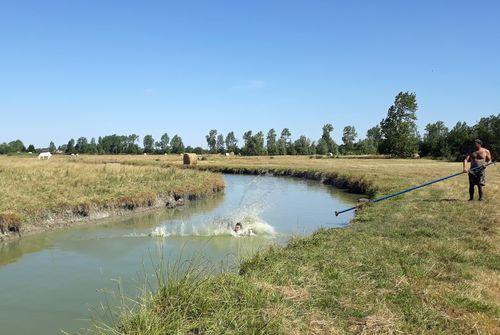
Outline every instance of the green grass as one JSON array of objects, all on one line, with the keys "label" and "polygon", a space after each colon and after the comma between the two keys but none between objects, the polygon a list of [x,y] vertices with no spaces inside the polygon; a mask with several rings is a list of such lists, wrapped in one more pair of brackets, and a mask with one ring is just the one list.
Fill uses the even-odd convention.
[{"label": "green grass", "polygon": [[[497,167],[490,167],[487,173],[486,201],[467,203],[467,183],[465,175],[392,200],[369,206],[358,212],[353,223],[345,229],[323,229],[308,237],[293,239],[286,246],[267,248],[242,263],[238,274],[200,275],[197,280],[170,280],[157,292],[148,292],[139,308],[120,315],[120,321],[112,331],[100,329],[99,333],[140,334],[377,334],[498,334],[500,315],[500,242],[498,237],[500,174]],[[343,185],[370,192],[372,196],[388,193],[461,170],[460,164],[425,160],[379,160],[310,159],[306,157],[244,158],[213,156],[200,163],[199,168],[238,173],[272,172],[325,180],[341,180]],[[159,160],[139,158],[124,163],[142,165],[179,165],[177,157],[163,157]]]}]

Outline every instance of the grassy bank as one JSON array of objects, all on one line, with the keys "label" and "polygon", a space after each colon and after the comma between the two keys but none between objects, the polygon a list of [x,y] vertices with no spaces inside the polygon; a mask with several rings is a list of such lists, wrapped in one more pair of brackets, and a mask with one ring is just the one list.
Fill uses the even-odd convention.
[{"label": "grassy bank", "polygon": [[[146,294],[140,305],[132,312],[123,313],[119,327],[101,333],[142,334],[336,334],[348,333],[373,334],[407,333],[498,334],[500,311],[500,241],[498,237],[500,174],[496,166],[487,171],[486,201],[467,203],[467,181],[465,175],[395,199],[365,208],[358,213],[352,225],[345,229],[324,229],[308,237],[293,240],[286,246],[262,251],[242,264],[239,274],[226,273],[218,276],[188,275],[182,279],[165,283],[159,292]],[[214,156],[200,163],[200,168],[236,173],[275,172],[282,174],[321,178],[334,176],[349,183],[357,183],[376,196],[461,170],[460,164],[425,160],[374,160],[310,159],[306,157],[246,158],[230,158]],[[142,165],[177,164],[178,158],[163,158],[157,161],[151,158],[138,158],[131,164]]]},{"label": "grassy bank", "polygon": [[102,216],[104,212],[109,214],[152,207],[175,206],[186,200],[208,195],[222,189],[224,185],[221,176],[212,173],[151,166],[134,166],[115,164],[87,164],[81,161],[77,161],[67,156],[54,158],[49,161],[40,161],[35,158],[9,157],[0,157],[0,223],[6,227],[21,223],[21,232],[49,229],[61,225],[67,225],[68,221]]}]

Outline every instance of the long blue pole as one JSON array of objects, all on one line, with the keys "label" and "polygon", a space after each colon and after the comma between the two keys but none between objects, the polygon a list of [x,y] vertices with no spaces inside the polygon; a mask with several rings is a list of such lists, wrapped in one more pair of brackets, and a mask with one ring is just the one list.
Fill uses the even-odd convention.
[{"label": "long blue pole", "polygon": [[[368,201],[370,203],[375,203],[389,199],[421,188],[443,181],[463,174],[466,172],[460,172],[451,175],[427,182],[423,184],[406,189],[392,194],[387,195]],[[339,211],[335,211],[335,215],[337,216],[340,214],[357,209],[359,206],[355,206]],[[489,162],[487,164],[470,169],[471,172],[477,171],[481,168],[485,168],[490,165],[496,162]]]}]

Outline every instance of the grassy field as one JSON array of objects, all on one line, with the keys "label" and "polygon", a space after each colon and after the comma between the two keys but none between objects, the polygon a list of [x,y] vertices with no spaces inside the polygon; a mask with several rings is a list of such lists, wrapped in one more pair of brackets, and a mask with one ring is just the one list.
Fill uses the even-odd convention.
[{"label": "grassy field", "polygon": [[224,188],[222,176],[213,173],[152,166],[134,166],[115,164],[87,164],[67,156],[59,156],[47,161],[40,161],[35,158],[0,156],[0,223],[6,226],[15,222],[22,222],[21,232],[46,229],[59,224],[67,224],[68,219],[92,217],[94,213],[152,207],[163,203],[173,197],[174,201],[180,197],[186,199],[208,195]]},{"label": "grassy field", "polygon": [[[227,273],[216,276],[206,276],[198,270],[189,271],[178,280],[165,281],[158,292],[146,292],[133,311],[122,311],[120,324],[115,327],[98,329],[97,333],[110,334],[374,334],[498,334],[500,326],[500,241],[498,237],[500,198],[500,172],[495,165],[487,170],[486,200],[482,202],[468,202],[466,175],[360,210],[349,228],[321,230],[309,237],[294,239],[287,246],[268,249],[243,262],[239,274]],[[373,196],[391,192],[461,170],[461,164],[427,160],[383,160],[311,159],[307,157],[291,157],[259,158],[210,156],[207,160],[199,161],[199,168],[236,173],[274,172],[279,174],[321,179],[328,182],[332,177],[342,181],[343,185],[367,191]],[[180,164],[180,157],[123,157],[125,164],[163,166]],[[96,157],[88,160],[108,160],[122,158]]]}]

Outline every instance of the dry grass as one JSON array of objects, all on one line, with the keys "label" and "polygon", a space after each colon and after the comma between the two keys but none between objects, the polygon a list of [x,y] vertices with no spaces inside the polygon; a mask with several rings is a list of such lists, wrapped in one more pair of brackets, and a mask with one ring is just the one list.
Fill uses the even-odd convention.
[{"label": "dry grass", "polygon": [[[465,175],[382,203],[367,206],[357,214],[354,224],[345,229],[321,230],[309,237],[294,239],[286,247],[275,247],[261,252],[242,264],[240,275],[247,287],[246,291],[268,298],[255,303],[251,295],[231,296],[227,301],[216,292],[207,292],[207,299],[217,299],[218,306],[195,304],[189,307],[205,315],[213,315],[212,308],[220,308],[233,313],[233,299],[245,306],[247,315],[252,319],[264,321],[261,311],[272,311],[273,327],[236,323],[229,326],[220,324],[211,316],[195,319],[202,334],[235,333],[235,329],[244,333],[277,333],[314,334],[329,333],[394,334],[398,333],[497,334],[500,327],[500,304],[498,286],[500,271],[499,207],[500,172],[495,165],[487,170],[486,201],[467,203],[467,179]],[[428,160],[348,159],[320,159],[305,157],[226,157],[214,155],[199,161],[198,168],[235,173],[273,173],[319,179],[330,184],[332,178],[343,181],[343,185],[357,187],[378,196],[462,170],[461,164]],[[130,165],[168,166],[181,164],[181,157],[101,157],[83,158],[94,163],[105,160],[117,160]],[[220,287],[223,279],[217,276],[207,279],[209,287]],[[230,278],[228,285],[242,285],[240,278]],[[131,328],[126,334],[146,334],[137,328]],[[173,297],[164,297],[172,309]]]},{"label": "dry grass", "polygon": [[[200,282],[174,281],[145,301],[138,312],[123,315],[121,327],[107,330],[98,333],[143,334],[188,333],[207,334],[324,334],[330,333],[387,334],[405,333],[410,334],[498,334],[500,327],[500,297],[498,280],[500,273],[499,209],[500,172],[495,165],[487,169],[486,201],[468,203],[466,175],[381,203],[367,206],[357,214],[353,224],[345,229],[324,229],[308,237],[292,240],[286,247],[274,247],[259,253],[242,264],[239,276],[230,274],[206,277]],[[312,178],[365,191],[374,196],[385,194],[459,171],[461,164],[427,160],[350,159],[320,159],[305,157],[227,157],[215,155],[199,160],[197,168],[235,173],[272,173]],[[182,164],[182,156],[86,156],[71,162],[29,163],[28,171],[46,171],[52,163],[64,180],[65,171],[102,171],[106,162],[122,163],[115,165],[108,164],[106,168],[118,169],[112,175],[127,175],[127,184],[134,185],[141,174],[150,169],[156,173],[196,173],[168,169]],[[113,176],[113,183],[105,182],[104,190],[124,190]],[[9,180],[17,180],[17,186],[27,182],[13,172],[11,167]],[[55,186],[44,188],[41,181],[35,189],[39,195]],[[21,198],[22,191],[2,183],[12,192]],[[5,164],[0,163],[0,181],[5,174]],[[19,164],[22,170],[23,162],[11,162],[6,165]],[[87,178],[77,178],[84,185]],[[64,183],[71,185],[72,177]],[[104,196],[96,189],[96,196]]]},{"label": "dry grass", "polygon": [[224,187],[222,178],[217,174],[172,168],[162,168],[154,166],[134,166],[115,164],[87,164],[82,161],[77,161],[67,156],[54,158],[49,161],[40,161],[34,158],[0,157],[0,217],[10,217],[14,215],[27,224],[23,230],[29,230],[31,226],[41,225],[45,221],[59,215],[87,217],[94,211],[121,209],[131,210],[140,207],[153,207],[158,201],[173,197],[193,198],[210,194]]}]

